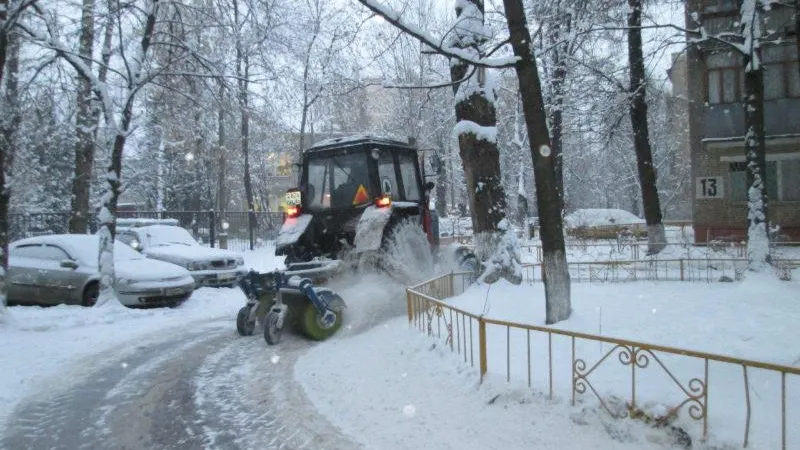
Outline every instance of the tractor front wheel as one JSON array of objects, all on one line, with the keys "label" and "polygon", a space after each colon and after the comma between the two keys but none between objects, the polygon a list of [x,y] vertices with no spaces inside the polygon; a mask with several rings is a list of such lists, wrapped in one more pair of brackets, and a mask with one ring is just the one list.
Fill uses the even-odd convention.
[{"label": "tractor front wheel", "polygon": [[241,308],[237,315],[237,329],[238,333],[242,336],[250,336],[254,334],[256,324],[255,321],[249,320],[250,314],[250,305]]},{"label": "tractor front wheel", "polygon": [[279,313],[275,311],[270,311],[266,316],[265,320],[264,335],[265,341],[270,345],[275,345],[279,343],[281,339],[282,328],[278,327],[279,319]]}]

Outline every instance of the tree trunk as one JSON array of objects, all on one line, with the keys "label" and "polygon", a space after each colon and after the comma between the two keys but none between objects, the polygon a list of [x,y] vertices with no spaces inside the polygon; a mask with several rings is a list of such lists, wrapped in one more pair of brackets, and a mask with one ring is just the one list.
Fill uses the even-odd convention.
[{"label": "tree trunk", "polygon": [[[19,95],[18,82],[20,45],[18,37],[5,31],[0,31],[0,58],[5,66],[3,72],[6,82],[4,98],[0,102],[4,112],[0,120],[0,324],[3,320],[7,298],[7,284],[5,276],[8,266],[8,249],[9,225],[8,218],[11,190],[11,180],[7,178],[11,175],[13,167],[13,160],[16,149],[16,135],[21,119],[19,112]],[[0,86],[4,78],[0,77]]]},{"label": "tree trunk", "polygon": [[220,80],[219,89],[219,97],[217,121],[217,149],[218,153],[217,194],[217,210],[222,213],[227,209],[226,188],[226,152],[224,140],[225,139],[224,110],[223,104],[224,100],[224,85]]},{"label": "tree trunk", "polygon": [[745,138],[745,156],[747,165],[748,203],[748,241],[747,252],[750,270],[760,270],[770,262],[770,254],[768,234],[769,229],[768,212],[768,201],[766,189],[766,170],[763,95],[763,69],[760,63],[760,55],[756,54],[757,63],[752,65],[750,55],[745,55],[745,69],[744,84],[746,100],[745,105],[745,127],[747,131]]},{"label": "tree trunk", "polygon": [[554,72],[552,86],[554,97],[552,104],[553,110],[551,114],[552,134],[552,151],[555,168],[556,184],[561,204],[565,205],[564,177],[563,172],[563,114],[564,78],[566,75],[566,69],[560,66],[564,62],[558,62],[559,66],[557,66]]},{"label": "tree trunk", "polygon": [[248,211],[254,210],[253,192],[251,178],[249,156],[249,121],[250,115],[248,101],[248,84],[246,78],[250,69],[247,66],[247,60],[246,56],[244,60],[245,68],[244,75],[245,79],[240,81],[241,119],[241,127],[240,131],[241,147],[244,160],[244,186]]},{"label": "tree trunk", "polygon": [[656,173],[653,163],[652,152],[649,139],[645,70],[642,44],[641,27],[642,0],[628,0],[629,9],[628,20],[628,50],[630,82],[630,103],[629,110],[637,162],[639,182],[641,190],[644,213],[648,234],[648,255],[657,254],[666,247],[666,240],[657,186]]},{"label": "tree trunk", "polygon": [[[76,131],[74,176],[72,182],[71,211],[69,222],[69,233],[86,234],[90,215],[90,190],[93,174],[95,143],[95,129],[97,125],[97,116],[94,112],[93,94],[91,81],[87,78],[78,76],[77,82],[78,86],[76,105]],[[94,38],[94,0],[83,0],[81,19],[81,31],[79,41],[79,55],[85,65],[91,69],[92,65]]]},{"label": "tree trunk", "polygon": [[244,160],[244,173],[243,180],[248,211],[252,211],[254,208],[249,159],[249,91],[248,83],[249,73],[249,58],[242,46],[241,25],[239,19],[238,0],[233,1],[234,17],[236,28],[236,68],[239,90],[238,94],[241,118],[240,129],[240,139],[241,149]]},{"label": "tree trunk", "polygon": [[8,24],[6,23],[8,15],[8,0],[0,0],[0,83],[2,83],[4,77],[7,54],[8,46]]},{"label": "tree trunk", "polygon": [[[126,100],[120,115],[120,123],[115,124],[116,135],[113,143],[110,162],[106,174],[107,191],[103,196],[103,202],[99,217],[99,228],[97,233],[99,240],[99,249],[98,266],[100,274],[100,291],[96,306],[101,306],[110,300],[117,298],[113,282],[115,278],[114,255],[114,242],[116,231],[116,219],[118,200],[121,189],[121,171],[123,152],[126,141],[131,126],[135,96],[142,86],[138,77],[140,75],[137,70],[131,74],[137,78],[127,80]],[[150,0],[138,54],[131,59],[140,71],[144,66],[148,50],[152,42],[158,10],[159,0]],[[105,111],[107,121],[111,121],[110,115],[112,111]]]},{"label": "tree trunk", "polygon": [[550,82],[550,102],[551,109],[550,114],[551,134],[551,148],[555,166],[556,183],[561,203],[565,206],[565,200],[563,166],[563,111],[567,70],[565,58],[566,49],[563,48],[561,28],[563,16],[564,24],[567,28],[566,32],[570,33],[569,15],[563,12],[558,8],[559,17],[552,26],[553,30],[550,37],[552,70],[552,78]]},{"label": "tree trunk", "polygon": [[543,279],[545,286],[546,310],[546,323],[551,324],[568,319],[571,313],[570,280],[566,258],[561,211],[563,207],[558,191],[555,170],[555,163],[550,147],[549,132],[539,76],[535,58],[531,45],[531,37],[526,21],[522,0],[504,0],[506,14],[511,42],[514,53],[518,60],[515,65],[527,128],[534,171],[543,255]]},{"label": "tree trunk", "polygon": [[[502,236],[500,223],[505,219],[507,211],[505,194],[501,181],[501,175],[496,136],[496,115],[493,86],[487,85],[482,69],[476,70],[470,76],[471,65],[459,60],[452,62],[450,70],[454,93],[456,97],[455,114],[457,123],[459,147],[464,173],[473,226],[473,236],[477,257],[488,267],[483,279],[489,283],[501,277],[517,282],[513,266],[499,267],[491,261],[497,259],[493,255],[497,250]],[[484,8],[482,0],[466,0],[456,5],[457,18],[466,20],[467,26],[456,33],[455,46],[472,52],[477,56],[482,54],[480,46],[486,38],[470,29],[478,19],[482,27]]]}]

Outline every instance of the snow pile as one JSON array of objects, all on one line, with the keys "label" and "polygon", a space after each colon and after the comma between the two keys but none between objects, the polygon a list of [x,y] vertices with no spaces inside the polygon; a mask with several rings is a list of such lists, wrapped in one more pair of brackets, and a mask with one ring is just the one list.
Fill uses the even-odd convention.
[{"label": "snow pile", "polygon": [[519,243],[516,234],[509,227],[508,220],[504,218],[497,227],[502,231],[495,233],[480,233],[475,236],[476,249],[494,249],[493,253],[487,256],[482,262],[485,268],[478,281],[482,283],[493,283],[502,278],[514,284],[520,284],[523,278],[522,269],[520,264]]},{"label": "snow pile", "polygon": [[634,224],[645,224],[644,220],[627,211],[619,209],[579,209],[565,216],[565,223],[569,228],[608,226]]},{"label": "snow pile", "polygon": [[495,144],[497,143],[497,126],[483,126],[469,120],[459,120],[453,128],[453,134],[456,138],[463,134],[474,134],[477,140],[483,140]]}]

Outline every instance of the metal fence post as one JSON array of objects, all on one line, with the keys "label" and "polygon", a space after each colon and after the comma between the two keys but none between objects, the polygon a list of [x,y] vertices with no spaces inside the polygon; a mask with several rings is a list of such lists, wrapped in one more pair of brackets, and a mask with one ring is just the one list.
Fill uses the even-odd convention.
[{"label": "metal fence post", "polygon": [[209,219],[209,237],[210,247],[215,247],[216,232],[215,227],[215,213],[213,209],[208,211]]},{"label": "metal fence post", "polygon": [[412,296],[411,291],[412,290],[408,289],[406,290],[407,294],[407,313],[409,322],[409,326],[410,328],[413,320]]},{"label": "metal fence post", "polygon": [[684,260],[682,259],[680,259],[680,281],[684,281]]},{"label": "metal fence post", "polygon": [[249,244],[249,249],[252,250],[254,249],[254,235],[255,221],[256,217],[254,212],[251,208],[248,212],[248,222]]},{"label": "metal fence post", "polygon": [[486,324],[482,318],[478,318],[479,328],[479,356],[480,374],[481,382],[483,381],[488,369],[487,364],[487,357],[486,334]]}]

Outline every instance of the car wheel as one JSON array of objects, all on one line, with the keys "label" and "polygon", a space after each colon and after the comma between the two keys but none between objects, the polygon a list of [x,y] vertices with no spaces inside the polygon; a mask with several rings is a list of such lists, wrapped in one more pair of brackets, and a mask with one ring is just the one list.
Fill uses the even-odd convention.
[{"label": "car wheel", "polygon": [[[332,326],[325,328],[321,316],[315,306],[309,302],[304,308],[301,319],[301,330],[311,339],[319,341],[324,340],[335,334],[337,330],[341,327],[343,320],[343,311],[336,312],[336,319]],[[338,300],[342,300],[337,294]]]},{"label": "car wheel", "polygon": [[278,327],[279,313],[274,311],[270,311],[267,315],[265,319],[264,336],[266,342],[270,345],[275,345],[280,342],[281,338],[282,329]]},{"label": "car wheel", "polygon": [[97,282],[93,282],[87,285],[82,294],[81,305],[85,307],[93,307],[97,302],[99,295],[99,285]]},{"label": "car wheel", "polygon": [[237,332],[242,336],[250,336],[254,334],[255,326],[255,321],[249,321],[250,311],[250,306],[243,306],[239,311],[237,315]]}]

